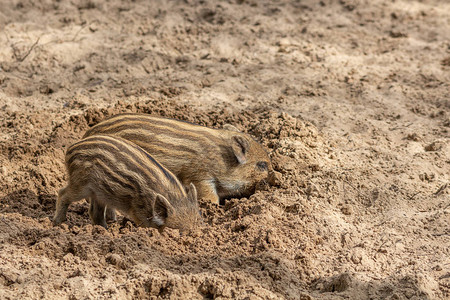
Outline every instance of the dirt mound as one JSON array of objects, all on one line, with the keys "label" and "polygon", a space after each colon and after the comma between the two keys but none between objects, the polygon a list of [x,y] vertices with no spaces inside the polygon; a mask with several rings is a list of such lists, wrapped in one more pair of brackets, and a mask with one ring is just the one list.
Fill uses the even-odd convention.
[{"label": "dirt mound", "polygon": [[[270,296],[276,298],[282,295],[294,298],[301,291],[306,291],[306,285],[320,274],[312,265],[309,253],[314,252],[318,243],[310,213],[312,206],[301,194],[307,194],[302,187],[293,188],[310,169],[318,170],[316,160],[330,150],[312,125],[290,116],[262,108],[242,114],[233,113],[228,110],[195,113],[193,108],[155,101],[143,104],[127,105],[120,103],[108,109],[90,109],[84,114],[72,116],[66,121],[54,126],[45,142],[26,136],[17,136],[11,145],[4,145],[3,154],[12,158],[9,165],[5,166],[16,182],[28,183],[18,190],[16,185],[3,182],[5,196],[1,198],[3,218],[1,224],[4,243],[14,250],[26,250],[23,255],[41,256],[49,261],[65,261],[64,271],[58,268],[46,276],[68,277],[77,284],[82,284],[86,277],[94,276],[88,266],[104,271],[108,277],[120,270],[119,275],[113,275],[112,281],[122,281],[124,277],[139,280],[130,286],[114,287],[110,294],[130,293],[136,295],[179,296],[183,295],[241,297],[253,294],[263,297]],[[215,127],[230,123],[252,134],[271,149],[276,170],[284,174],[279,187],[267,187],[247,199],[229,199],[223,208],[206,203],[202,203],[207,226],[194,236],[181,236],[173,229],[161,236],[153,230],[136,228],[129,222],[112,224],[109,230],[89,225],[88,206],[85,202],[72,205],[69,210],[67,225],[53,229],[49,220],[53,214],[56,192],[63,183],[65,176],[63,165],[63,149],[79,138],[88,127],[111,115],[126,111],[153,113]],[[92,278],[85,292],[97,289],[104,290],[111,288],[103,282]],[[28,120],[14,115],[13,126],[17,127]],[[146,264],[153,268],[134,278]],[[164,281],[151,279],[157,274],[164,274]],[[32,145],[38,146],[20,147],[25,139]],[[21,283],[8,277],[7,281],[11,285]]]},{"label": "dirt mound", "polygon": [[[344,199],[334,199],[338,188],[329,181],[343,180],[333,147],[321,136],[313,125],[300,119],[262,107],[238,113],[229,110],[197,112],[188,106],[158,101],[128,104],[119,103],[112,107],[103,109],[88,109],[85,113],[72,116],[48,130],[46,140],[20,132],[11,143],[3,145],[3,155],[11,158],[4,167],[10,175],[2,178],[3,191],[0,228],[2,233],[3,253],[14,253],[16,259],[30,257],[41,260],[39,276],[24,274],[5,261],[2,274],[5,286],[14,287],[33,297],[47,297],[61,295],[71,290],[75,298],[94,297],[99,289],[112,297],[127,295],[171,297],[209,297],[244,298],[250,295],[272,298],[285,297],[290,298],[309,297],[311,286],[321,292],[370,291],[376,294],[387,287],[369,287],[348,274],[327,279],[332,270],[324,258],[333,253],[343,253],[337,259],[348,259],[357,271],[359,265],[370,265],[376,262],[366,254],[364,243],[355,245],[360,233],[345,233],[351,226],[343,221],[346,215],[360,214],[358,206],[371,205],[362,195],[359,203],[346,204]],[[61,227],[51,227],[50,220],[53,214],[57,191],[64,183],[65,171],[62,163],[65,148],[80,138],[85,130],[107,117],[121,112],[136,112],[156,114],[214,127],[229,123],[253,135],[269,148],[275,169],[282,174],[278,187],[265,187],[249,198],[227,200],[223,208],[202,202],[206,226],[193,236],[182,236],[175,230],[168,230],[162,236],[152,229],[136,228],[128,221],[111,224],[108,230],[89,224],[88,203],[82,202],[70,205],[67,222]],[[24,126],[30,120],[16,114],[6,121],[14,128]],[[360,181],[346,175],[344,182],[351,189],[347,194],[357,199],[360,192],[351,190]],[[414,281],[407,280],[405,285],[415,285],[419,297],[429,294]],[[47,130],[47,122],[35,122],[34,131]],[[41,276],[53,279],[47,285],[42,286]],[[28,294],[30,285],[38,287],[33,295]],[[385,241],[378,250],[386,254]]]}]

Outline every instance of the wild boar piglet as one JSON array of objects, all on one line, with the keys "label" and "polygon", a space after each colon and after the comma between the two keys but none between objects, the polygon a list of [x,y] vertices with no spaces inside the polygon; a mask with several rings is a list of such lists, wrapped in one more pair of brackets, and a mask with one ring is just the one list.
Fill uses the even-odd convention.
[{"label": "wild boar piglet", "polygon": [[103,121],[89,129],[84,136],[104,135],[117,136],[128,140],[141,147],[166,167],[185,185],[192,183],[197,187],[198,197],[219,205],[219,200],[234,197],[247,197],[254,193],[256,187],[262,183],[275,183],[277,173],[273,169],[270,158],[261,144],[248,134],[240,132],[233,126],[228,124],[222,129],[214,129],[173,119],[164,118],[146,114],[127,113],[117,115]]},{"label": "wild boar piglet", "polygon": [[65,159],[68,176],[68,185],[60,190],[56,206],[56,212],[53,222],[55,226],[65,221],[69,204],[84,199],[90,199],[89,213],[93,224],[101,225],[106,228],[105,211],[106,206],[112,209],[117,209],[138,226],[158,228],[161,232],[165,227],[176,228],[186,232],[196,228],[201,222],[195,186],[191,183],[186,191],[178,179],[167,169],[142,148],[122,138],[109,136],[96,135],[85,138],[68,148]]}]

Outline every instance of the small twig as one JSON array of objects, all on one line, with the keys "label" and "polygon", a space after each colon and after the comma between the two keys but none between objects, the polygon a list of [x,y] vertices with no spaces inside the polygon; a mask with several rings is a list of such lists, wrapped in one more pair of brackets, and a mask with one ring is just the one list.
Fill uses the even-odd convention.
[{"label": "small twig", "polygon": [[375,226],[373,227],[377,227],[385,224],[389,221],[385,220],[380,223],[378,224],[373,225]]},{"label": "small twig", "polygon": [[80,32],[88,25],[86,24],[84,25],[78,30],[74,36],[71,41],[73,42],[73,40],[74,42]]},{"label": "small twig", "polygon": [[437,234],[432,234],[432,236],[441,236],[450,235],[450,233],[441,233]]},{"label": "small twig", "polygon": [[414,199],[414,197],[421,193],[420,191],[416,193],[411,196],[408,196],[408,197],[410,201]]},{"label": "small twig", "polygon": [[359,189],[356,188],[346,180],[343,180],[343,183],[345,183],[354,189],[354,190],[358,192],[358,196],[360,193]]},{"label": "small twig", "polygon": [[400,125],[395,127],[389,128],[390,131],[397,130],[397,129],[401,129],[409,127],[413,124],[415,123],[410,123],[402,126]]},{"label": "small twig", "polygon": [[434,194],[436,196],[443,192],[448,186],[448,183],[446,183],[440,187]]},{"label": "small twig", "polygon": [[13,230],[13,229],[10,224],[9,224],[5,221],[3,217],[1,217],[0,220],[5,224],[12,230]]},{"label": "small twig", "polygon": [[28,56],[38,43],[40,39],[40,37],[38,37],[34,44],[30,47],[28,51],[21,57],[17,57],[19,55],[17,55],[15,50],[17,50],[13,47],[14,52],[14,56],[16,57],[17,61],[22,62],[26,59],[27,55]]}]

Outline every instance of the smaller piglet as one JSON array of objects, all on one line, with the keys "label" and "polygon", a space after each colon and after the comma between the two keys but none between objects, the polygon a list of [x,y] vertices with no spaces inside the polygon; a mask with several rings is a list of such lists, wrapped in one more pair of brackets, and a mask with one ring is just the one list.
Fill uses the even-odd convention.
[{"label": "smaller piglet", "polygon": [[90,199],[89,213],[93,224],[100,225],[106,228],[105,213],[106,206],[120,211],[139,226],[157,228],[161,233],[164,227],[176,228],[182,231],[189,231],[195,228],[201,222],[199,212],[196,188],[192,183],[186,192],[180,182],[174,175],[140,147],[128,141],[118,137],[96,135],[84,139],[74,144],[66,151],[66,165],[69,177],[68,185],[60,190],[56,206],[56,212],[53,222],[56,226],[66,220],[66,215],[69,204],[84,199]]}]

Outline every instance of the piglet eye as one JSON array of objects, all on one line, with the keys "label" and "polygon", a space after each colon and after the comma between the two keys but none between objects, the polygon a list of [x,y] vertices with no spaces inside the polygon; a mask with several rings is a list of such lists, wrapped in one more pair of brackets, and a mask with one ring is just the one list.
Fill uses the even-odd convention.
[{"label": "piglet eye", "polygon": [[261,161],[259,162],[257,162],[256,167],[261,171],[266,171],[268,168],[268,166],[267,162]]}]

